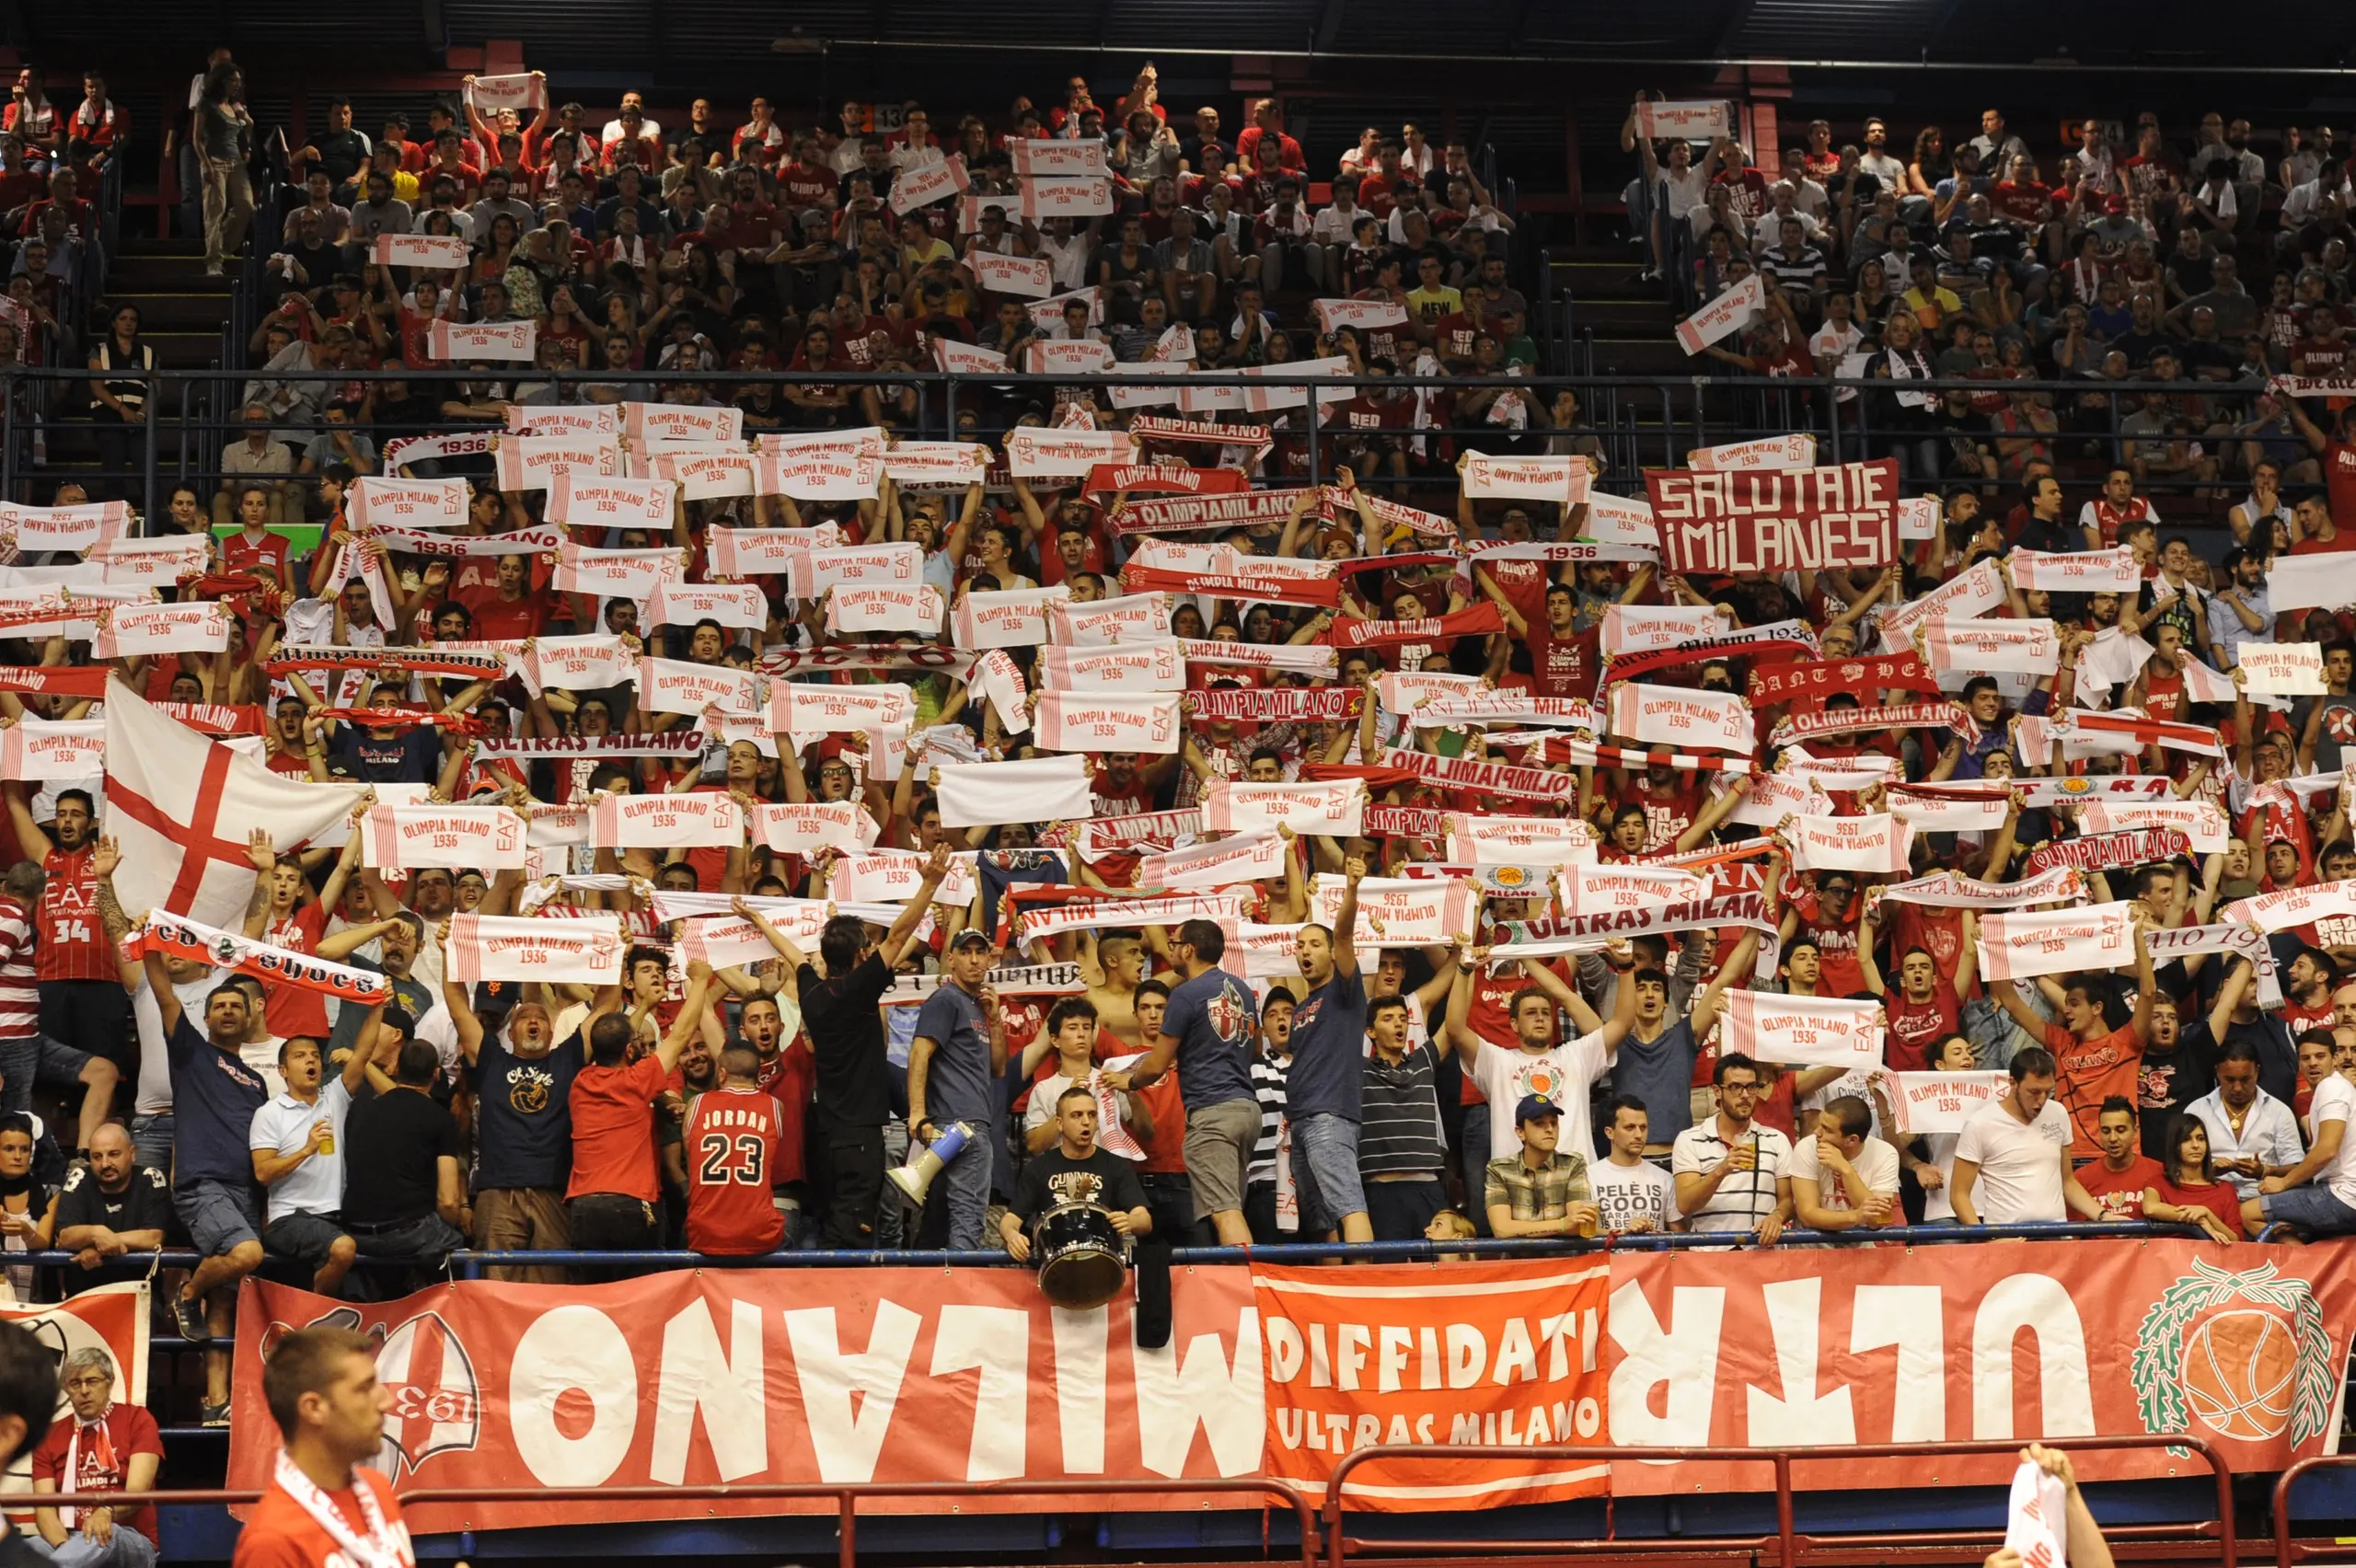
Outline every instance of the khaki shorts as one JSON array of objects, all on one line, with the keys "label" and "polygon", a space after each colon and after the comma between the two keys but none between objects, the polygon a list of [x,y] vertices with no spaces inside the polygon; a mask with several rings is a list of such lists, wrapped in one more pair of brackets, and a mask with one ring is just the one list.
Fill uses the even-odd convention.
[{"label": "khaki shorts", "polygon": [[1220,1212],[1242,1211],[1246,1167],[1261,1130],[1262,1113],[1257,1101],[1239,1099],[1187,1110],[1183,1156],[1193,1188],[1195,1217],[1199,1220]]}]

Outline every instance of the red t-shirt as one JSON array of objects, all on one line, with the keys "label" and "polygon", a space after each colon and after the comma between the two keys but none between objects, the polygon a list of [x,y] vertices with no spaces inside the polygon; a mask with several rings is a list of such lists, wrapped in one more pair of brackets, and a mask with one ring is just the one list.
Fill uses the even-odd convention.
[{"label": "red t-shirt", "polygon": [[1483,561],[1480,567],[1526,624],[1533,640],[1546,625],[1545,598],[1553,578],[1553,563],[1540,559],[1495,559]]},{"label": "red t-shirt", "polygon": [[1939,1041],[1960,1032],[1959,1005],[1951,986],[1944,976],[1934,977],[1931,999],[1918,1004],[1906,997],[1901,989],[1892,989],[1884,1001],[1888,1024],[1884,1063],[1894,1072],[1920,1072],[1928,1070],[1933,1051]]},{"label": "red t-shirt", "polygon": [[659,1058],[652,1055],[616,1068],[589,1065],[575,1078],[569,1095],[574,1155],[567,1199],[589,1193],[621,1194],[654,1204],[660,1195],[653,1127],[653,1103],[666,1087],[666,1075]]},{"label": "red t-shirt", "polygon": [[511,641],[538,636],[549,617],[549,607],[544,596],[528,591],[514,601],[506,601],[493,594],[477,601],[468,608],[473,619],[473,638],[482,641]]},{"label": "red t-shirt", "polygon": [[772,1200],[782,1117],[777,1101],[761,1090],[723,1087],[699,1096],[689,1114],[684,1139],[688,1181],[687,1230],[688,1247],[700,1253],[745,1254],[773,1251],[782,1236],[782,1216]]},{"label": "red t-shirt", "polygon": [[87,980],[120,983],[120,970],[95,905],[96,881],[90,870],[96,846],[87,846],[77,851],[50,850],[41,861],[46,879],[41,895],[38,950],[34,958],[38,981]]},{"label": "red t-shirt", "polygon": [[2100,1158],[2076,1170],[2082,1187],[2100,1205],[2104,1217],[2142,1218],[2142,1194],[2146,1189],[2164,1184],[2163,1168],[2156,1159],[2138,1154],[2123,1172],[2113,1172]]},{"label": "red t-shirt", "polygon": [[274,533],[267,533],[258,541],[250,540],[242,529],[222,541],[220,548],[225,572],[235,573],[260,568],[270,571],[282,584],[287,581],[286,568],[288,543],[285,537]]},{"label": "red t-shirt", "polygon": [[805,1114],[814,1096],[815,1069],[812,1049],[798,1036],[763,1065],[757,1087],[777,1103],[780,1145],[772,1160],[774,1184],[781,1186],[805,1179],[803,1126]]},{"label": "red t-shirt", "polygon": [[2054,1054],[2058,1065],[2057,1093],[2075,1126],[2072,1155],[2081,1159],[2099,1157],[2100,1149],[2093,1139],[2104,1100],[2116,1094],[2134,1103],[2139,1091],[2140,1066],[2144,1049],[2131,1026],[2123,1026],[2095,1041],[2082,1041],[2065,1025],[2052,1021],[2046,1026],[2042,1043]]},{"label": "red t-shirt", "polygon": [[1857,946],[1857,924],[1854,915],[1837,919],[1826,920],[1817,897],[1812,894],[1793,900],[1791,906],[1800,918],[1800,932],[1818,945],[1821,971],[1817,988],[1819,995],[1839,997],[1853,996],[1865,987]]},{"label": "red t-shirt", "polygon": [[2247,1235],[2236,1190],[2229,1183],[2220,1181],[2198,1189],[2185,1189],[2160,1174],[2153,1183],[2162,1201],[2174,1206],[2207,1208],[2220,1218],[2231,1235],[2246,1239]]},{"label": "red t-shirt", "polygon": [[[271,1034],[283,1038],[305,1036],[325,1043],[330,1029],[324,993],[288,986],[265,986],[267,1027]],[[329,914],[325,905],[315,900],[267,928],[262,940],[297,952],[311,954],[325,933]]]},{"label": "red t-shirt", "polygon": [[[69,1413],[53,1422],[41,1444],[32,1452],[31,1462],[34,1482],[49,1481],[61,1493],[110,1493],[123,1490],[130,1459],[139,1454],[164,1455],[156,1421],[144,1406],[118,1401],[76,1444],[77,1422]],[[154,1541],[156,1538],[154,1509],[139,1508],[117,1512],[115,1522]],[[67,1473],[69,1450],[73,1459],[72,1474]]]},{"label": "red t-shirt", "polygon": [[[239,1533],[232,1568],[342,1568],[349,1561],[333,1537],[280,1487],[271,1486]],[[394,1527],[401,1562],[414,1568],[415,1555],[388,1480],[371,1469],[355,1469],[354,1484],[367,1488],[383,1517]],[[327,1494],[354,1537],[365,1535],[368,1522],[353,1488]]]},{"label": "red t-shirt", "polygon": [[1565,638],[1556,638],[1542,618],[1530,622],[1525,643],[1530,650],[1532,668],[1532,685],[1542,696],[1591,698],[1595,690],[1599,658],[1599,635],[1594,628]]}]

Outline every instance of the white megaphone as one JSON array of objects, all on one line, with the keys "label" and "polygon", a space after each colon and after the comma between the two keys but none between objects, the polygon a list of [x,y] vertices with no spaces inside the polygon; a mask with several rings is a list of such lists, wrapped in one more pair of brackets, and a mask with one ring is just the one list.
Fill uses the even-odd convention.
[{"label": "white megaphone", "polygon": [[964,1122],[953,1122],[931,1145],[918,1151],[905,1166],[886,1171],[887,1180],[910,1207],[922,1208],[930,1182],[944,1166],[962,1155],[973,1137],[972,1128]]}]

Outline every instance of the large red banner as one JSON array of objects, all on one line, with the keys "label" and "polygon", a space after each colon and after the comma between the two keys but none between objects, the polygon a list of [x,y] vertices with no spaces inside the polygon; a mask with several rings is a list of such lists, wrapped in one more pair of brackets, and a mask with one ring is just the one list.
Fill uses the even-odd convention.
[{"label": "large red banner", "polygon": [[1646,478],[1666,568],[1674,571],[1718,574],[1879,566],[1895,560],[1899,475],[1895,458],[1785,470],[1735,471],[1646,470]]},{"label": "large red banner", "polygon": [[[2356,1267],[2345,1244],[2290,1247],[2126,1239],[1613,1255],[1610,1366],[1612,1441],[1627,1445],[1745,1445],[1767,1447],[2189,1432],[2215,1443],[2235,1470],[2273,1471],[2335,1441],[2356,1300]],[[1986,1458],[1851,1459],[1795,1466],[1802,1488],[2003,1483],[2015,1468],[2009,1455]],[[1612,1491],[1624,1494],[1773,1490],[1766,1464],[1623,1463],[1613,1465]],[[2201,1459],[2150,1448],[2073,1455],[2080,1474],[2104,1479],[2208,1473]]]},{"label": "large red banner", "polygon": [[[1606,1379],[1600,1346],[1612,1269],[1603,1255],[1592,1254],[1524,1262],[1381,1265],[1344,1268],[1256,1268],[1253,1274],[1266,1357],[1267,1472],[1322,1496],[1344,1454],[1383,1445],[1449,1443],[1543,1447],[1606,1444]],[[1369,1459],[1355,1467],[1344,1485],[1350,1501],[1370,1510],[1468,1509],[1600,1494],[1608,1489],[1609,1464],[1568,1462],[1552,1456],[1525,1464],[1419,1460],[1409,1466]]]},{"label": "large red banner", "polygon": [[[1260,1342],[1247,1270],[1240,1267],[1173,1270],[1173,1333],[1160,1352],[1135,1348],[1128,1297],[1090,1313],[1052,1309],[1031,1272],[1008,1269],[683,1270],[611,1285],[565,1287],[463,1282],[381,1305],[350,1306],[303,1291],[248,1281],[239,1300],[236,1400],[227,1486],[265,1486],[279,1437],[262,1410],[260,1370],[267,1344],[293,1329],[328,1321],[380,1338],[379,1370],[394,1399],[378,1467],[403,1491],[434,1487],[503,1488],[1136,1479],[1126,1507],[1236,1506],[1235,1495],[1188,1493],[1187,1479],[1256,1473],[1265,1439]],[[410,1511],[413,1532],[650,1518],[832,1510],[833,1503],[682,1501],[665,1504],[440,1505]],[[879,1500],[883,1512],[1033,1511],[1049,1505],[1021,1496]]]}]

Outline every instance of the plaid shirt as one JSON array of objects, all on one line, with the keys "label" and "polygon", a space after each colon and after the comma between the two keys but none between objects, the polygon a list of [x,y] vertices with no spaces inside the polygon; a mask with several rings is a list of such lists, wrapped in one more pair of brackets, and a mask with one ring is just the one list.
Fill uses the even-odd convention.
[{"label": "plaid shirt", "polygon": [[1542,1165],[1532,1170],[1519,1153],[1491,1161],[1486,1168],[1484,1207],[1507,1203],[1511,1218],[1535,1220],[1565,1217],[1571,1204],[1594,1201],[1585,1156],[1557,1148]]}]

